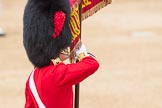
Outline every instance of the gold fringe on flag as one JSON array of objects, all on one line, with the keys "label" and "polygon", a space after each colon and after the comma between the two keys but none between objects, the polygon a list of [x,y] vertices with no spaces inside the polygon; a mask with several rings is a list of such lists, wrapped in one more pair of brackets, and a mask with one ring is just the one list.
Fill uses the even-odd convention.
[{"label": "gold fringe on flag", "polygon": [[103,8],[112,2],[112,0],[101,0],[100,2],[92,7],[88,10],[86,10],[86,11],[82,13],[82,20],[84,20],[91,16],[97,12],[101,9]]},{"label": "gold fringe on flag", "polygon": [[[112,0],[99,0],[99,2],[97,3],[93,3],[96,1],[94,0],[81,0],[83,1],[82,4],[82,11],[83,9],[82,16],[82,20],[83,20],[87,18],[90,16],[91,16],[97,12],[101,9],[103,8],[109,4],[111,4]],[[76,1],[71,8],[72,13],[74,10],[75,12],[76,7],[77,9],[80,3],[80,0],[76,0]],[[84,7],[83,5],[87,3],[87,2],[91,2],[92,3],[92,7],[91,5],[88,9],[86,8],[87,6]]]},{"label": "gold fringe on flag", "polygon": [[[70,58],[71,62],[75,61],[74,56],[75,56],[74,54],[75,50],[79,47],[81,43],[80,36],[80,31],[81,33],[80,28],[81,28],[80,25],[81,22],[79,16],[79,6],[80,0],[77,0],[73,5],[71,8],[70,24],[70,26],[72,34],[72,43],[70,48],[71,50],[71,54]],[[97,12],[102,8],[103,8],[112,2],[112,0],[83,0],[82,3],[82,19],[81,19],[82,21],[86,19],[91,16]]]}]

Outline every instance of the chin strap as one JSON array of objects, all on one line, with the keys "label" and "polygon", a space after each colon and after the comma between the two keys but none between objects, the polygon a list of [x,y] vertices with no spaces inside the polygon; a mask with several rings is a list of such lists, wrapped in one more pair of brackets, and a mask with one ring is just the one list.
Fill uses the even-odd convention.
[{"label": "chin strap", "polygon": [[53,59],[51,60],[54,65],[58,64],[63,61],[60,60],[60,58],[55,58],[57,59]]}]

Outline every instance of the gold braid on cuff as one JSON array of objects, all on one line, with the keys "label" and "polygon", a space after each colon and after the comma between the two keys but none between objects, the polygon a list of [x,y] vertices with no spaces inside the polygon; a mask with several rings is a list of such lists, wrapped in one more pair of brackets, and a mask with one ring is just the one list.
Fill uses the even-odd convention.
[{"label": "gold braid on cuff", "polygon": [[85,53],[81,53],[79,54],[77,59],[79,60],[77,61],[80,61],[86,56]]}]

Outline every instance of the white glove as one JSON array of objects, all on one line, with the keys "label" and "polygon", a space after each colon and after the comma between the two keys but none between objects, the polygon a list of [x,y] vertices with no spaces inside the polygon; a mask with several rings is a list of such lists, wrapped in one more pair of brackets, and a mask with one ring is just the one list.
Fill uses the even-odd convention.
[{"label": "white glove", "polygon": [[81,61],[84,57],[88,56],[86,48],[84,44],[81,44],[80,48],[76,50],[75,54],[75,58],[77,61]]},{"label": "white glove", "polygon": [[76,50],[76,57],[80,56],[79,55],[79,54],[84,53],[86,55],[87,55],[87,51],[85,45],[83,43],[80,48]]}]

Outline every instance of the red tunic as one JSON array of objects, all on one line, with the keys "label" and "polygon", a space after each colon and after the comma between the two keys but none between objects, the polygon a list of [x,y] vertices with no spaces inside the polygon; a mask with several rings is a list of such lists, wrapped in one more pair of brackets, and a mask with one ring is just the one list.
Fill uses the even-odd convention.
[{"label": "red tunic", "polygon": [[[98,69],[99,65],[97,61],[92,57],[88,56],[90,57],[86,57],[79,62],[74,64],[68,64],[60,63],[56,65],[51,64],[51,65],[41,68],[36,68],[34,74],[34,80],[36,87],[38,93],[41,100],[46,107],[47,108],[73,108],[73,96],[72,85],[78,84],[79,83],[92,74]],[[26,88],[25,92],[26,98],[25,108],[38,108],[37,102],[35,100],[29,86],[29,78],[26,83]]]}]

